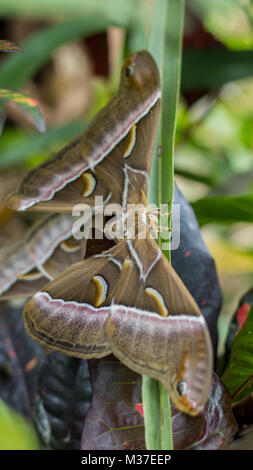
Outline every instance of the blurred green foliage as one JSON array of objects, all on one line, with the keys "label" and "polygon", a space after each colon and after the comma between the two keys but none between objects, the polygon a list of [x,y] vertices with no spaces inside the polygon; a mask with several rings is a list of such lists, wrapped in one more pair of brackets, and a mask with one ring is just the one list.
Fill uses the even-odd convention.
[{"label": "blurred green foliage", "polygon": [[35,431],[30,423],[23,417],[9,407],[0,399],[0,450],[36,450],[40,449],[40,445]]}]

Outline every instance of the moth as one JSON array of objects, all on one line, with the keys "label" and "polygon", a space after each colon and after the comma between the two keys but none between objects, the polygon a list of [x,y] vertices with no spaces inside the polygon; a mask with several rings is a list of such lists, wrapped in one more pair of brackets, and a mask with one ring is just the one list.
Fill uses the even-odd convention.
[{"label": "moth", "polygon": [[[176,406],[181,410],[194,416],[202,410],[208,396],[212,365],[212,349],[209,333],[204,319],[196,303],[164,255],[151,235],[150,226],[145,224],[146,237],[130,236],[126,230],[122,240],[115,238],[115,245],[70,266],[52,281],[34,295],[24,308],[24,321],[27,332],[36,340],[52,349],[81,358],[100,358],[112,353],[123,363],[138,373],[149,375],[164,384]],[[161,98],[159,72],[155,61],[147,51],[139,51],[126,59],[123,65],[118,93],[98,114],[84,133],[46,162],[28,174],[17,192],[9,197],[9,205],[19,210],[43,210],[69,212],[75,203],[84,202],[95,208],[95,197],[102,194],[105,206],[111,202],[121,204],[124,219],[128,204],[141,205],[148,210],[146,201],[149,176],[158,124]]]},{"label": "moth", "polygon": [[142,192],[147,193],[148,179],[152,158],[160,107],[160,98],[161,94],[159,72],[150,53],[142,51],[127,59],[122,68],[121,78],[118,93],[95,117],[84,133],[73,140],[55,155],[28,173],[21,183],[17,193],[10,195],[7,200],[7,205],[12,209],[20,211],[29,209],[49,212],[72,212],[73,206],[80,203],[94,207],[96,196],[103,197],[104,204],[111,203],[121,204],[124,210],[128,203],[134,203],[139,202]]},{"label": "moth", "polygon": [[48,347],[77,357],[88,358],[98,358],[106,356],[112,352],[122,363],[139,373],[148,375],[157,379],[165,385],[173,401],[179,409],[193,415],[198,413],[202,408],[208,395],[212,355],[209,335],[204,319],[191,295],[157,246],[156,242],[151,237],[145,241],[145,253],[142,240],[123,240],[108,250],[71,266],[34,296],[24,309],[24,321],[27,332],[35,339]]},{"label": "moth", "polygon": [[39,290],[47,283],[59,274],[67,267],[72,264],[83,259],[83,249],[81,241],[75,239],[72,234],[72,230],[73,220],[72,216],[63,214],[51,214],[42,218],[29,229],[23,240],[9,246],[0,250],[0,300],[5,300],[22,297],[31,296]]}]

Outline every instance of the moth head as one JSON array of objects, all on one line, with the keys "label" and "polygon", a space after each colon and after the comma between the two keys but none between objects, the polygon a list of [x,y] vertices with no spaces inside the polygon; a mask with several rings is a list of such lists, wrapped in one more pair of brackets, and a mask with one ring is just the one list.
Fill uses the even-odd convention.
[{"label": "moth head", "polygon": [[129,89],[134,89],[137,91],[147,90],[150,93],[159,89],[160,87],[160,80],[158,68],[153,58],[149,52],[143,50],[135,53],[126,59],[122,67],[121,78],[121,87]]}]

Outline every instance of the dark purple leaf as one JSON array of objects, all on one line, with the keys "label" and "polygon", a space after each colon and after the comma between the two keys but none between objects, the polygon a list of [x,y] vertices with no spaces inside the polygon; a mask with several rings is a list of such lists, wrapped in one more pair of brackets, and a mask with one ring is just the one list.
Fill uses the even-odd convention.
[{"label": "dark purple leaf", "polygon": [[99,450],[117,450],[121,449],[126,450],[141,449],[145,448],[144,435],[144,426],[142,414],[141,391],[141,376],[121,364],[112,354],[104,359],[96,360],[90,360],[89,364],[92,386],[92,403],[86,418],[82,439],[82,449]]},{"label": "dark purple leaf", "polygon": [[[206,450],[222,449],[226,445],[237,430],[237,424],[232,412],[231,398],[228,392],[217,375],[213,373],[209,396],[209,399],[206,404],[203,411],[199,417],[195,418],[189,416],[178,412],[175,418],[175,422],[178,426],[178,428],[174,427],[175,447],[179,449]],[[176,430],[177,428],[184,436],[184,429],[188,429],[190,428],[195,435],[194,441],[189,432],[189,442],[182,447],[182,439],[178,438]],[[199,430],[199,437],[196,436],[197,433],[195,427]],[[199,419],[199,423],[195,424],[195,419]],[[176,409],[173,406],[173,415]],[[179,418],[181,422],[178,425]]]},{"label": "dark purple leaf", "polygon": [[251,392],[248,396],[239,401],[234,404],[233,408],[233,412],[237,422],[239,426],[249,425],[253,425],[253,392]]},{"label": "dark purple leaf", "polygon": [[87,361],[69,357],[57,352],[53,352],[48,355],[43,366],[40,371],[38,379],[38,388],[35,397],[34,416],[40,436],[45,445],[53,449],[63,450],[66,449],[80,449],[81,435],[86,414],[90,404],[91,398],[91,388]]},{"label": "dark purple leaf", "polygon": [[8,404],[22,414],[31,418],[32,413],[31,408],[31,399],[35,390],[37,375],[44,358],[44,354],[40,345],[27,336],[23,326],[22,309],[1,304],[0,327],[0,397]]},{"label": "dark purple leaf", "polygon": [[[82,450],[103,450],[107,449],[120,450],[135,450],[145,448],[143,414],[141,399],[141,376],[128,369],[111,355],[104,359],[89,361],[92,385],[93,397],[91,406],[86,418],[82,438]],[[210,391],[210,397],[202,413],[196,417],[192,417],[180,412],[172,405],[174,448],[179,450],[188,449],[219,449],[226,445],[231,437],[238,429],[232,413],[230,396],[217,376],[214,373]]]},{"label": "dark purple leaf", "polygon": [[171,252],[172,265],[175,269],[196,301],[204,316],[207,322],[213,343],[214,351],[216,353],[218,335],[217,334],[217,320],[220,312],[222,301],[222,296],[214,261],[203,240],[200,232],[198,223],[193,210],[189,203],[185,199],[175,184],[173,204],[180,204],[180,245],[178,249]]}]

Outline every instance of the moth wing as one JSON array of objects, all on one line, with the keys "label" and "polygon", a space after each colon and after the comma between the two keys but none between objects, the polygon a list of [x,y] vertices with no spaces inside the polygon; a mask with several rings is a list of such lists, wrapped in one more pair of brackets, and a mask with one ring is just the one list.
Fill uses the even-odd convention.
[{"label": "moth wing", "polygon": [[66,213],[72,212],[74,206],[78,204],[87,204],[94,207],[95,194],[99,194],[105,198],[108,197],[109,191],[102,183],[98,184],[94,175],[89,171],[90,167],[88,163],[82,156],[82,137],[79,136],[66,145],[53,156],[27,173],[20,186],[17,192],[9,195],[6,202],[8,206],[12,209],[20,211],[27,210]]},{"label": "moth wing", "polygon": [[49,280],[54,278],[70,265],[83,259],[82,240],[78,240],[72,235],[73,223],[75,219],[71,215],[65,214],[52,214],[41,218],[38,223],[34,224],[27,237],[26,241],[25,248],[34,261],[37,267]]},{"label": "moth wing", "polygon": [[81,241],[76,240],[71,236],[73,220],[71,216],[65,215],[52,215],[42,218],[32,226],[23,240],[0,251],[0,292],[1,300],[30,296],[40,290],[51,279],[62,272],[67,266],[82,259],[81,251]]},{"label": "moth wing", "polygon": [[[155,378],[165,386],[174,404],[182,411],[194,415],[199,413],[203,408],[208,396],[210,382],[211,364],[211,351],[208,333],[204,324],[195,317],[181,315],[164,318],[158,315],[149,312],[120,305],[115,305],[111,310],[107,324],[107,334],[108,342],[114,355],[126,366],[140,374]],[[180,386],[185,387],[181,395]]]},{"label": "moth wing", "polygon": [[83,358],[102,357],[108,355],[111,351],[107,341],[105,327],[120,270],[120,262],[116,257],[118,246],[98,255],[92,256],[69,267],[53,281],[46,285],[43,290],[35,294],[33,298],[27,303],[24,309],[24,323],[28,334],[36,340],[52,349],[71,355]]},{"label": "moth wing", "polygon": [[48,281],[49,280],[39,272],[35,270],[30,273],[33,278],[28,281],[26,277],[23,281],[21,277],[16,279],[15,283],[11,285],[7,288],[3,290],[2,294],[0,294],[0,302],[5,301],[24,298],[28,298],[34,295],[37,291],[41,290]]},{"label": "moth wing", "polygon": [[[132,246],[130,250],[132,254],[131,260],[126,263],[124,270],[129,272],[127,277],[126,271],[119,283],[115,294],[114,301],[107,323],[107,338],[113,353],[127,366],[139,373],[153,377],[163,383],[176,406],[183,411],[193,415],[198,413],[202,410],[208,395],[211,377],[212,361],[212,349],[209,333],[204,319],[196,303],[172,267],[158,248],[154,240],[144,240],[148,245],[143,250],[143,242],[138,240],[131,242]],[[148,262],[143,258],[149,256]]]},{"label": "moth wing", "polygon": [[[73,206],[80,204],[86,204],[93,208],[98,205],[96,201],[96,196],[102,197],[105,205],[109,202],[120,204],[140,202],[140,190],[146,194],[149,173],[152,159],[160,108],[160,89],[156,84],[155,97],[147,97],[145,89],[143,100],[141,90],[133,100],[131,110],[128,106],[130,100],[118,93],[105,108],[101,110],[84,133],[76,138],[53,156],[29,172],[22,181],[17,193],[10,195],[7,200],[8,206],[15,210],[35,210],[51,212],[72,212]],[[153,61],[152,66],[158,72]]]},{"label": "moth wing", "polygon": [[22,241],[11,245],[6,248],[2,248],[0,252],[0,300],[7,300],[13,298],[23,297],[32,295],[48,281],[40,272],[37,268],[33,260],[24,248],[24,242]]}]

